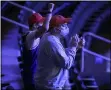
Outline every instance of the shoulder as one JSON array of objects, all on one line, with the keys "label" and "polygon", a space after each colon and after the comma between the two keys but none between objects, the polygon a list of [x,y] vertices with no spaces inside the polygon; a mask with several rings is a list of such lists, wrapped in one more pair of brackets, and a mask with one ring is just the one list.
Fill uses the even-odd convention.
[{"label": "shoulder", "polygon": [[56,47],[61,44],[59,40],[56,36],[52,35],[48,36],[47,40],[48,38],[48,42],[51,46]]},{"label": "shoulder", "polygon": [[26,37],[27,38],[33,38],[34,40],[35,32],[36,34],[35,30],[33,31],[29,31]]}]

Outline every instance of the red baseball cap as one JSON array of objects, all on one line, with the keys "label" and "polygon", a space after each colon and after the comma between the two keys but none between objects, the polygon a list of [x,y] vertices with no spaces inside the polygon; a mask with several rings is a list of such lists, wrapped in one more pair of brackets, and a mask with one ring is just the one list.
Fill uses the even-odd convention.
[{"label": "red baseball cap", "polygon": [[71,21],[71,18],[66,18],[61,15],[56,15],[52,17],[50,23],[50,27],[54,27],[59,25],[62,24],[67,23]]},{"label": "red baseball cap", "polygon": [[35,23],[44,22],[45,18],[46,17],[41,17],[43,16],[38,13],[35,13],[31,15],[28,19],[28,24],[31,25]]}]

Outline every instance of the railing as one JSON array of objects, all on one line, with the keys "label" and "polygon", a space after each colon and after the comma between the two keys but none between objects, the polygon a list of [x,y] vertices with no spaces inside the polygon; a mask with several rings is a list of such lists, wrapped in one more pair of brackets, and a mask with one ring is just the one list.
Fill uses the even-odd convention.
[{"label": "railing", "polygon": [[[100,57],[108,62],[108,65],[111,61],[111,58],[106,57],[102,55],[89,50],[85,48],[83,48],[82,51],[82,55],[81,68],[81,72],[84,72],[84,52],[86,52],[90,54],[95,56]],[[107,39],[102,37],[89,32],[85,33],[84,33],[83,37],[87,37],[85,36],[89,35],[96,38],[101,40],[107,43],[111,44],[111,41]],[[110,67],[109,66],[109,68],[110,68]]]},{"label": "railing", "polygon": [[[1,16],[2,19],[6,21],[17,25],[23,28],[28,29],[28,26],[24,24],[20,23],[16,21],[3,16]],[[8,1],[8,3],[20,8],[28,11],[32,13],[35,13],[35,11],[27,7],[21,5],[14,2]]]},{"label": "railing", "polygon": [[9,3],[13,5],[22,9],[24,9],[30,12],[35,13],[35,11],[27,7],[21,5],[14,2],[9,1],[8,3]]},{"label": "railing", "polygon": [[2,19],[6,21],[19,26],[26,29],[29,29],[27,25],[20,23],[16,21],[10,19],[3,16],[1,16]]}]

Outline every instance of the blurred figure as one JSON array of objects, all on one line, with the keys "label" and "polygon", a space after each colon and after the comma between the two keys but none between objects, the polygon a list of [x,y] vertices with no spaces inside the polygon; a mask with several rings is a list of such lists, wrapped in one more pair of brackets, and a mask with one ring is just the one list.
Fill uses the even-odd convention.
[{"label": "blurred figure", "polygon": [[37,61],[38,47],[40,40],[41,36],[49,29],[49,23],[52,16],[52,11],[54,7],[54,4],[52,3],[51,2],[48,6],[48,8],[46,18],[41,16],[39,13],[35,13],[30,16],[28,20],[29,26],[30,31],[26,33],[25,37],[24,38],[24,44],[25,44],[23,56],[24,62],[24,72],[23,76],[25,87],[26,90],[34,90],[34,75],[36,71]]},{"label": "blurred figure", "polygon": [[78,43],[79,45],[79,39],[77,35],[73,36],[70,41],[68,48],[64,48],[60,40],[60,39],[65,37],[67,36],[69,32],[69,27],[68,29],[67,23],[70,22],[71,18],[64,18],[64,17],[60,15],[55,15],[57,16],[53,16],[50,22],[50,27],[51,27],[48,33],[44,34],[42,38],[41,39],[39,46],[38,55],[38,63],[36,75],[35,74],[36,90],[38,87],[38,90],[56,90],[60,89],[59,90],[64,88],[65,84],[69,78],[68,71],[74,63],[75,56],[76,54],[77,48],[79,48]]}]

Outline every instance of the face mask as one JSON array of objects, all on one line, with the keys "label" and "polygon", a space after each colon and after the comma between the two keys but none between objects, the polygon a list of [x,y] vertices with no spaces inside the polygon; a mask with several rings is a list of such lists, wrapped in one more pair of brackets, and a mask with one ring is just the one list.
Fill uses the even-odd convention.
[{"label": "face mask", "polygon": [[67,25],[68,24],[64,24],[59,27],[59,28],[61,32],[59,33],[64,37],[66,37],[69,33],[69,29]]}]

